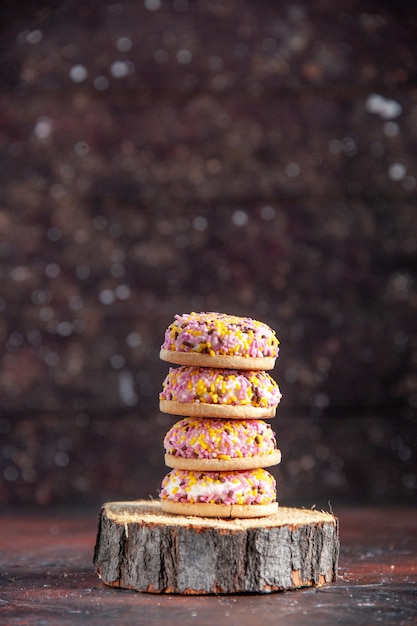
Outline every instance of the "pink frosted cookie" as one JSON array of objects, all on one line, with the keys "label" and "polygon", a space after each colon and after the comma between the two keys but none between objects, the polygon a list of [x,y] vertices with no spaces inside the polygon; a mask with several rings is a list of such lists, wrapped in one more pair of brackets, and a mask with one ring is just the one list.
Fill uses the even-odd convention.
[{"label": "pink frosted cookie", "polygon": [[218,369],[206,367],[183,366],[176,368],[171,368],[163,383],[163,389],[160,395],[160,410],[167,413],[180,415],[200,417],[242,418],[254,418],[273,417],[281,397],[280,391],[276,382],[264,371]]},{"label": "pink frosted cookie", "polygon": [[176,315],[174,321],[166,330],[164,342],[161,347],[160,356],[162,360],[181,365],[197,365],[207,367],[214,367],[238,369],[268,370],[273,368],[279,351],[279,342],[274,332],[268,325],[247,317],[241,317],[214,312],[193,313]]},{"label": "pink frosted cookie", "polygon": [[169,467],[191,470],[209,470],[213,471],[240,470],[268,467],[278,464],[281,459],[281,453],[276,447],[275,435],[270,425],[261,420],[236,420],[189,418],[184,418],[173,425],[164,438],[165,462]]},{"label": "pink frosted cookie", "polygon": [[167,512],[180,514],[213,517],[234,517],[249,518],[270,515],[276,512],[278,508],[276,500],[276,483],[274,477],[265,470],[259,468],[246,471],[239,471],[219,472],[211,471],[203,472],[174,469],[163,479],[160,494],[162,509]]}]

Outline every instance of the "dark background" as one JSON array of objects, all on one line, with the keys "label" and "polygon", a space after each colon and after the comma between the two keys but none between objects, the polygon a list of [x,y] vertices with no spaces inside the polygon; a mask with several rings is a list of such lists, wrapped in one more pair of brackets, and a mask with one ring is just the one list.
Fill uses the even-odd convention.
[{"label": "dark background", "polygon": [[323,506],[339,502],[416,502],[417,310],[416,270],[417,252],[417,10],[412,2],[367,2],[351,0],[126,0],[89,2],[3,2],[0,9],[0,341],[0,502],[4,504],[80,504],[157,495],[164,473],[162,439],[176,418],[158,412],[158,395],[168,366],[157,359],[164,332],[176,312],[215,310],[253,317],[271,324],[282,342],[274,375],[284,396],[273,424],[284,459],[275,470],[279,502]]}]

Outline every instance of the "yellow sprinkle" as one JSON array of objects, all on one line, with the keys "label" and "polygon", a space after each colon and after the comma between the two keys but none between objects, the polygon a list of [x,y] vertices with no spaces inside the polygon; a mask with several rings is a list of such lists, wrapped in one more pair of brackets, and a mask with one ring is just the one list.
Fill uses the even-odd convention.
[{"label": "yellow sprinkle", "polygon": [[196,392],[199,396],[201,396],[206,392],[207,388],[203,380],[201,379],[199,379],[197,383],[195,388]]}]

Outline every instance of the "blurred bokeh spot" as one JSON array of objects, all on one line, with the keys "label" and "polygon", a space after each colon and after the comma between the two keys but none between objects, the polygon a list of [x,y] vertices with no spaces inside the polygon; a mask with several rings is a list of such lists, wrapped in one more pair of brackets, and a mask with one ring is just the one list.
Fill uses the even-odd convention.
[{"label": "blurred bokeh spot", "polygon": [[0,64],[0,503],[92,503],[108,499],[156,497],[164,474],[162,437],[176,419],[158,412],[158,395],[168,366],[157,358],[165,329],[177,312],[215,310],[254,317],[271,325],[282,342],[274,375],[284,396],[273,425],[284,460],[274,471],[281,503],[376,502],[415,502],[417,487],[416,445],[417,370],[417,175],[416,8],[413,2],[293,0],[151,0],[32,2],[6,0],[1,7]]}]

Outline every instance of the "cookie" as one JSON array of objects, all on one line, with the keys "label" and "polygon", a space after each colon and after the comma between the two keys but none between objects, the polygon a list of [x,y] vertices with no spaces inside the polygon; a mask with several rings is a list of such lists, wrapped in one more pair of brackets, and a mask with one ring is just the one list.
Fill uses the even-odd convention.
[{"label": "cookie", "polygon": [[278,511],[278,503],[276,502],[265,505],[242,505],[210,504],[179,502],[175,502],[168,500],[161,500],[161,506],[162,510],[168,513],[172,513],[180,515],[204,517],[229,518],[255,518],[273,515]]},{"label": "cookie", "polygon": [[195,515],[211,517],[256,517],[273,514],[277,509],[278,505],[276,501],[276,483],[274,477],[264,469],[259,468],[245,471],[215,472],[211,471],[205,472],[174,469],[163,479],[160,494],[162,509],[167,512],[189,515]]},{"label": "cookie", "polygon": [[261,418],[274,416],[281,397],[279,387],[269,374],[263,371],[245,370],[235,370],[188,366],[182,366],[175,368],[171,368],[163,383],[163,388],[160,394],[160,408],[162,412],[179,415],[198,417],[231,418]]},{"label": "cookie", "polygon": [[247,317],[240,317],[217,312],[199,313],[176,315],[174,322],[168,327],[160,352],[160,359],[176,364],[237,369],[253,369],[266,370],[273,369],[279,350],[279,342],[274,331],[268,325]]},{"label": "cookie", "polygon": [[259,456],[239,458],[223,459],[193,459],[175,456],[166,453],[164,457],[165,463],[168,467],[189,470],[212,471],[223,471],[244,470],[258,468],[264,468],[278,465],[281,461],[281,451],[276,448],[273,453],[267,456]]},{"label": "cookie", "polygon": [[281,453],[276,447],[276,441],[274,433],[270,425],[261,420],[244,420],[202,419],[187,417],[174,424],[164,437],[165,462],[168,467],[190,470],[217,471],[242,470],[268,467],[278,464],[281,459]]}]

